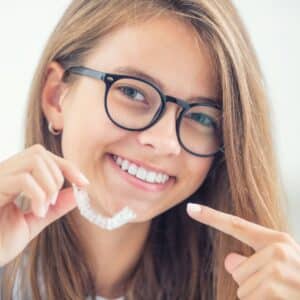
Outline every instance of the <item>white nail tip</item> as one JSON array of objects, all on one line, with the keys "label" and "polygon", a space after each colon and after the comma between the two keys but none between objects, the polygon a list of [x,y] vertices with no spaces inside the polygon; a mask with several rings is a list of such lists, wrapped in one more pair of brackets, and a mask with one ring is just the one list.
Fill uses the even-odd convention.
[{"label": "white nail tip", "polygon": [[200,205],[193,203],[188,203],[187,206],[188,211],[193,212],[200,212],[202,208],[201,207]]},{"label": "white nail tip", "polygon": [[95,213],[95,211],[91,208],[90,204],[90,200],[87,192],[82,189],[78,188],[75,184],[72,183],[73,190],[76,202],[80,211],[81,215],[87,219],[92,223],[104,229],[108,230],[112,230],[120,227],[124,225],[136,217],[136,215],[130,208],[126,207],[112,217],[106,217],[100,214]]},{"label": "white nail tip", "polygon": [[42,206],[42,208],[39,213],[39,217],[42,218],[44,218],[46,216],[48,209],[49,205],[45,204]]},{"label": "white nail tip", "polygon": [[50,199],[51,206],[52,204],[53,206],[56,202],[58,196],[58,192],[57,192],[54,194],[53,195]]}]

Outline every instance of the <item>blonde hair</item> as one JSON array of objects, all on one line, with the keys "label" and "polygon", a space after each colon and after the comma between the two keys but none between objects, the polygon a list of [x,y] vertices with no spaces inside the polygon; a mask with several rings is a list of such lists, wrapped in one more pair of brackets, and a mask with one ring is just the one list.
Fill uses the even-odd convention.
[{"label": "blonde hair", "polygon": [[[60,137],[49,134],[47,127],[47,121],[41,109],[41,93],[45,80],[47,66],[52,61],[57,61],[65,68],[70,65],[82,64],[89,54],[106,34],[132,20],[147,19],[163,14],[167,14],[190,24],[208,48],[217,73],[219,97],[222,101],[223,109],[223,135],[225,154],[217,156],[206,179],[196,192],[177,206],[156,217],[152,220],[150,232],[138,263],[130,278],[127,288],[126,299],[184,299],[188,300],[203,299],[213,299],[220,300],[235,299],[237,286],[224,268],[224,260],[227,254],[233,251],[250,256],[254,250],[229,236],[195,222],[186,215],[185,208],[186,201],[201,202],[222,211],[227,212],[276,230],[286,231],[285,214],[280,201],[283,197],[270,128],[269,111],[263,77],[253,48],[247,32],[235,8],[229,0],[121,0],[73,0],[62,17],[49,39],[33,79],[29,97],[26,124],[25,148],[37,143],[41,144],[57,155],[62,156]],[[11,299],[14,283],[25,257],[28,282],[21,276],[22,282],[20,291],[24,297],[28,291],[32,300],[39,300],[45,294],[49,300],[62,299],[82,299],[89,294],[95,297],[95,288],[92,276],[76,235],[71,216],[68,214],[49,226],[39,234],[17,258],[6,266],[3,283],[3,300]],[[44,285],[39,284],[42,276]]]}]

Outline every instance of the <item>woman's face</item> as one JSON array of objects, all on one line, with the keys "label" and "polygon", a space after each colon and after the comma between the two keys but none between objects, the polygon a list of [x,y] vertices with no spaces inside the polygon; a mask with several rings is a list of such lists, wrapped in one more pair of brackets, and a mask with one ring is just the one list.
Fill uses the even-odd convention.
[{"label": "woman's face", "polygon": [[[116,212],[126,206],[135,207],[139,214],[135,222],[146,221],[160,214],[179,203],[197,190],[204,180],[212,164],[213,158],[196,157],[182,149],[177,139],[175,123],[179,108],[176,104],[168,103],[165,115],[152,127],[140,132],[124,130],[113,124],[106,115],[104,108],[104,97],[105,85],[103,81],[97,80],[81,75],[78,82],[70,91],[63,100],[63,123],[62,148],[64,157],[76,163],[80,169],[90,180],[89,192],[92,196],[94,205],[101,211],[110,215],[112,211]],[[169,17],[162,17],[137,25],[125,26],[106,36],[86,61],[85,66],[105,72],[121,73],[115,69],[122,67],[128,67],[135,68],[159,80],[164,86],[163,93],[188,101],[194,97],[216,97],[216,83],[207,51],[198,42],[191,28],[177,20]],[[117,155],[130,161],[137,161],[148,170],[156,168],[173,177],[163,188],[157,189],[157,184],[148,184],[148,190],[137,185],[131,180],[132,176],[114,165],[109,154]]]}]

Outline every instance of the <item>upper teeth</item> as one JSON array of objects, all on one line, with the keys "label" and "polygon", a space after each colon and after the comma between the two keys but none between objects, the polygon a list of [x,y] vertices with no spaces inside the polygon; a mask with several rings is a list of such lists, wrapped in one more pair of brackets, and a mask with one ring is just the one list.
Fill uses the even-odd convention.
[{"label": "upper teeth", "polygon": [[155,171],[150,171],[142,167],[140,167],[133,163],[125,159],[123,159],[117,156],[113,155],[113,158],[116,162],[122,169],[122,170],[126,171],[130,174],[142,180],[152,183],[165,183],[169,178],[168,174],[153,172]]}]

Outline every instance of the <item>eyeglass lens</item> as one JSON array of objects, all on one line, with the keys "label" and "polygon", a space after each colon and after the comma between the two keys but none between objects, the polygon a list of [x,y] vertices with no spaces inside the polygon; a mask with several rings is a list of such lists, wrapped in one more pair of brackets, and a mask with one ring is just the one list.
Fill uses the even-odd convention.
[{"label": "eyeglass lens", "polygon": [[[107,97],[107,108],[112,119],[121,126],[130,129],[140,129],[149,125],[153,120],[157,112],[160,108],[162,104],[162,100],[160,95],[156,89],[147,83],[134,79],[124,78],[114,82],[110,88]],[[202,105],[197,105],[185,111],[180,123],[179,130],[179,134],[182,144],[191,151],[198,154],[207,155],[216,152],[221,145],[221,111],[215,107]]]}]

